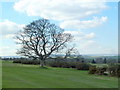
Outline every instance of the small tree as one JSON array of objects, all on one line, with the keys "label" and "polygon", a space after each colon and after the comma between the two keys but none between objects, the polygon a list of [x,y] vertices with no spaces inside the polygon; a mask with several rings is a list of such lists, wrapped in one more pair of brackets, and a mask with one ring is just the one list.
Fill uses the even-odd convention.
[{"label": "small tree", "polygon": [[92,62],[94,64],[97,62],[93,59]]},{"label": "small tree", "polygon": [[107,59],[105,57],[103,63],[107,64],[105,63],[107,63]]},{"label": "small tree", "polygon": [[78,52],[74,45],[72,47],[66,48],[65,53],[64,59],[65,57],[65,59],[69,57],[73,57],[77,56]]},{"label": "small tree", "polygon": [[72,38],[71,34],[67,33],[64,33],[64,30],[54,24],[52,24],[48,21],[50,20],[45,19],[42,19],[34,21],[33,22],[25,26],[22,31],[21,31],[16,35],[16,39],[20,41],[18,44],[21,44],[22,48],[19,50],[18,50],[17,54],[31,58],[39,59],[40,60],[40,64],[42,68],[45,64],[45,61],[50,55],[56,51],[62,50],[63,49],[67,46],[67,42],[69,42]]},{"label": "small tree", "polygon": [[85,60],[83,56],[78,53],[77,57],[77,61],[84,63],[84,59]]}]

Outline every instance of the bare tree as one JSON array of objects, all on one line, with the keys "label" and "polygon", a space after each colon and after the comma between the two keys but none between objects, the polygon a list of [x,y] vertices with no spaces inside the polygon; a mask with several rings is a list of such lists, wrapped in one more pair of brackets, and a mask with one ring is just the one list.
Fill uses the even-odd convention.
[{"label": "bare tree", "polygon": [[16,52],[18,53],[16,54],[19,54],[23,56],[28,56],[26,57],[38,59],[40,60],[40,65],[42,68],[45,64],[45,61],[53,52],[61,50],[65,48],[67,44],[72,38],[71,34],[67,33],[64,33],[64,30],[54,24],[52,24],[48,21],[50,20],[44,19],[40,19],[35,21],[34,21],[31,23],[25,26],[22,31],[18,32],[17,36],[16,34],[16,39],[20,41],[19,44],[21,44],[22,48]]},{"label": "bare tree", "polygon": [[76,46],[71,46],[73,47],[66,48],[65,54],[64,58],[67,58],[72,56],[73,57],[77,56],[78,54],[78,52],[76,48],[74,47]]}]

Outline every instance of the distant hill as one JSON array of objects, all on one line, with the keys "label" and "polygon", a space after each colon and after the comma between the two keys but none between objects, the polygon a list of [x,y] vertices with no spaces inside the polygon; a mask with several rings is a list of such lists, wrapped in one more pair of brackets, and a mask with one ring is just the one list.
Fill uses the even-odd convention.
[{"label": "distant hill", "polygon": [[21,58],[21,56],[0,56],[2,58]]},{"label": "distant hill", "polygon": [[[83,58],[88,59],[102,58],[109,58],[114,59],[118,59],[118,56],[120,59],[120,56],[115,55],[111,54],[105,54],[107,55],[103,54],[85,54],[87,55],[82,55]],[[23,56],[0,56],[0,57],[5,58],[21,58]],[[63,55],[50,55],[54,57],[57,56],[65,56]]]}]

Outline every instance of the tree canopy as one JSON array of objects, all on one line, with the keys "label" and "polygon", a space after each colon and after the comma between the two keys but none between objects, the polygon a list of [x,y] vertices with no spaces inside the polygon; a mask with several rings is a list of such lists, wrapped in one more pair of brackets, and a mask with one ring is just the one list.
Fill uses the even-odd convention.
[{"label": "tree canopy", "polygon": [[54,24],[50,23],[50,21],[46,19],[41,19],[34,21],[31,23],[27,25],[16,35],[16,39],[19,40],[19,45],[20,43],[22,47],[17,52],[17,54],[31,58],[38,59],[41,61],[41,66],[44,66],[44,62],[53,52],[57,51],[62,50],[66,47],[68,42],[72,40],[72,35],[69,33],[64,33],[64,29],[63,29],[58,26]]}]

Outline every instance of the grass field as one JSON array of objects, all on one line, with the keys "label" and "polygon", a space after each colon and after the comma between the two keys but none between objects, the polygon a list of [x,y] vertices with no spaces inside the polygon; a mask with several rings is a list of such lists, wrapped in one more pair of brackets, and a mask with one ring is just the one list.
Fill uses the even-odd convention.
[{"label": "grass field", "polygon": [[5,88],[118,88],[118,79],[115,77],[100,76],[94,75],[89,75],[87,71],[83,71],[67,68],[56,68],[48,67],[48,69],[43,69],[36,65],[31,65],[13,64],[12,62],[8,61],[3,61],[2,68],[2,87]]}]

